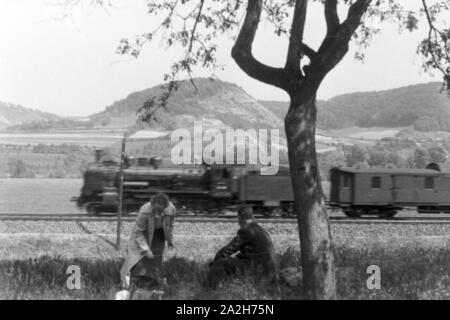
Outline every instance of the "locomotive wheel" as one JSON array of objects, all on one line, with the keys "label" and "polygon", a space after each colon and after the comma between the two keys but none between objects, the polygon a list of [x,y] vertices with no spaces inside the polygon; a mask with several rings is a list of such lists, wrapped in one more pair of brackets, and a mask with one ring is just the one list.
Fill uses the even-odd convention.
[{"label": "locomotive wheel", "polygon": [[268,218],[273,216],[274,211],[273,213],[273,211],[268,209],[264,209],[263,211],[262,209],[262,214],[263,216]]},{"label": "locomotive wheel", "polygon": [[281,208],[282,210],[282,217],[290,217],[295,216],[295,212],[292,204],[283,204]]},{"label": "locomotive wheel", "polygon": [[126,208],[122,210],[122,215],[129,215],[131,214],[139,211],[139,208],[136,209],[132,208]]},{"label": "locomotive wheel", "polygon": [[273,208],[269,210],[270,212],[270,216],[273,217],[279,217],[283,216],[283,211],[281,207],[277,207]]},{"label": "locomotive wheel", "polygon": [[92,204],[87,204],[86,207],[87,214],[92,216],[93,215],[95,216],[99,214],[99,213],[96,206]]},{"label": "locomotive wheel", "polygon": [[381,218],[391,218],[395,216],[397,212],[396,210],[380,210],[379,214],[377,215]]},{"label": "locomotive wheel", "polygon": [[356,209],[354,210],[344,210],[345,215],[351,218],[357,218],[362,217],[360,216],[364,213],[362,212],[364,211]]},{"label": "locomotive wheel", "polygon": [[262,215],[264,217],[269,217],[271,216],[271,212],[265,208],[261,206],[255,206],[253,210],[255,215]]}]

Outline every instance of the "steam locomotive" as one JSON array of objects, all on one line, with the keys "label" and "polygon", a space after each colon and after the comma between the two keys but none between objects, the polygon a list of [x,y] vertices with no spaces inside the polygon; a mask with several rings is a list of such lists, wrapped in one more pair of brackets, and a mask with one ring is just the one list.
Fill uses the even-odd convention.
[{"label": "steam locomotive", "polygon": [[[226,208],[235,208],[238,203],[252,204],[256,214],[283,216],[293,214],[293,197],[290,177],[288,168],[280,168],[276,175],[261,175],[259,170],[242,165],[209,165],[205,164],[172,166],[163,165],[160,157],[141,157],[137,158],[125,157],[123,175],[123,188],[122,207],[124,212],[132,212],[138,210],[140,206],[147,202],[152,194],[163,192],[169,196],[176,206],[198,214],[217,212]],[[86,210],[88,214],[98,214],[104,212],[117,212],[119,203],[120,164],[101,150],[97,150],[95,162],[90,164],[84,174],[81,195],[73,200],[77,202],[78,208]]]}]

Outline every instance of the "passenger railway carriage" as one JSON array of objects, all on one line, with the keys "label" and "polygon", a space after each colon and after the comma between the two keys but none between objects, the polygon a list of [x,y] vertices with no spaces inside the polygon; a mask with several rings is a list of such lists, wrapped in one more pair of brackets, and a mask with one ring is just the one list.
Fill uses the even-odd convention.
[{"label": "passenger railway carriage", "polygon": [[388,169],[366,168],[362,169],[350,168],[333,168],[330,172],[331,188],[329,202],[329,206],[340,208],[349,216],[356,217],[366,214],[373,214],[388,217],[395,215],[400,210],[406,207],[416,207],[419,213],[450,213],[450,173],[442,173],[436,165],[431,165],[426,169]]}]

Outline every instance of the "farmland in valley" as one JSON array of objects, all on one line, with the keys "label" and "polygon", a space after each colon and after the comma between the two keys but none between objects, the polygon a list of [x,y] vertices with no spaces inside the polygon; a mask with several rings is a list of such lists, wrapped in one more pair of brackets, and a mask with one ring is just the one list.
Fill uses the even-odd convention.
[{"label": "farmland in valley", "polygon": [[[110,154],[116,157],[120,154],[120,144],[124,131],[119,129],[111,130],[70,130],[48,133],[0,133],[0,178],[80,178],[87,167],[87,163],[94,161],[94,149],[102,149],[109,150]],[[167,132],[151,131],[142,131],[138,139],[130,139],[127,143],[127,154],[135,156],[140,155],[159,155],[166,159],[170,154],[170,139],[165,138],[159,139],[159,135],[167,135]]]},{"label": "farmland in valley", "polygon": [[69,131],[45,133],[0,133],[0,141],[5,144],[21,145],[52,144],[56,145],[63,144],[74,144],[98,147],[106,146],[119,141],[122,137],[121,131],[87,130],[81,130],[79,131]]},{"label": "farmland in valley", "polygon": [[343,144],[348,145],[358,144],[365,145],[371,145],[383,138],[390,138],[395,137],[398,133],[407,127],[392,128],[388,128],[376,127],[370,128],[350,127],[352,128],[338,129],[331,129],[326,131],[328,135]]}]

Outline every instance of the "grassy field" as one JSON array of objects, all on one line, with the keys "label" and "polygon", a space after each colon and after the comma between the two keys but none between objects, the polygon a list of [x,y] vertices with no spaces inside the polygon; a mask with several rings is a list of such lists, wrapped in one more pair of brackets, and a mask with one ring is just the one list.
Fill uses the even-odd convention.
[{"label": "grassy field", "polygon": [[34,212],[41,213],[80,213],[74,202],[70,201],[71,197],[79,196],[82,183],[82,179],[0,179],[0,212],[4,212],[13,213],[11,212],[24,213]]},{"label": "grassy field", "polygon": [[[450,251],[446,248],[426,248],[414,246],[406,246],[402,248],[390,248],[376,245],[369,248],[337,246],[335,253],[336,259],[337,293],[339,299],[450,299]],[[112,299],[119,288],[119,272],[122,261],[119,255],[112,256],[105,254],[96,259],[88,258],[54,256],[48,255],[30,259],[0,260],[0,299]],[[180,256],[171,256],[164,262],[164,273],[167,278],[168,285],[165,289],[164,299],[234,299],[241,300],[264,299],[302,299],[300,255],[295,246],[278,253],[278,262],[281,272],[281,297],[272,291],[270,287],[254,280],[253,275],[249,274],[225,280],[214,290],[207,285],[206,278],[208,261]],[[80,266],[81,288],[77,290],[68,290],[66,269],[71,265]],[[369,290],[367,286],[368,273],[367,268],[371,265],[378,265],[381,271],[381,289]],[[147,283],[140,283],[134,299],[150,299],[149,290],[157,288]],[[290,280],[286,274],[291,274],[295,271],[295,278]],[[192,247],[190,251],[199,251],[199,247]]]},{"label": "grassy field", "polygon": [[[94,222],[90,223],[62,222],[5,221],[0,224],[0,299],[111,299],[119,288],[119,271],[125,252],[126,242],[134,223],[125,223],[123,227],[121,251],[115,250],[115,222]],[[450,236],[450,225],[350,225],[332,224],[331,228],[335,249],[338,297],[343,299],[450,299]],[[252,275],[227,280],[216,290],[211,290],[205,283],[208,262],[213,258],[216,251],[231,240],[238,227],[236,223],[190,223],[176,222],[174,232],[174,250],[165,252],[165,274],[168,279],[168,285],[164,299],[270,299],[278,297],[266,286],[254,282]],[[264,226],[271,236],[277,252],[282,280],[282,299],[302,299],[300,282],[301,274],[297,229],[295,225],[285,224],[265,223]],[[69,290],[66,285],[67,276],[66,271],[69,265],[79,266],[81,271],[81,290]],[[373,265],[379,266],[381,273],[381,290],[369,290],[366,285],[368,277],[367,268]],[[148,284],[142,283],[136,298],[150,298]]]}]

